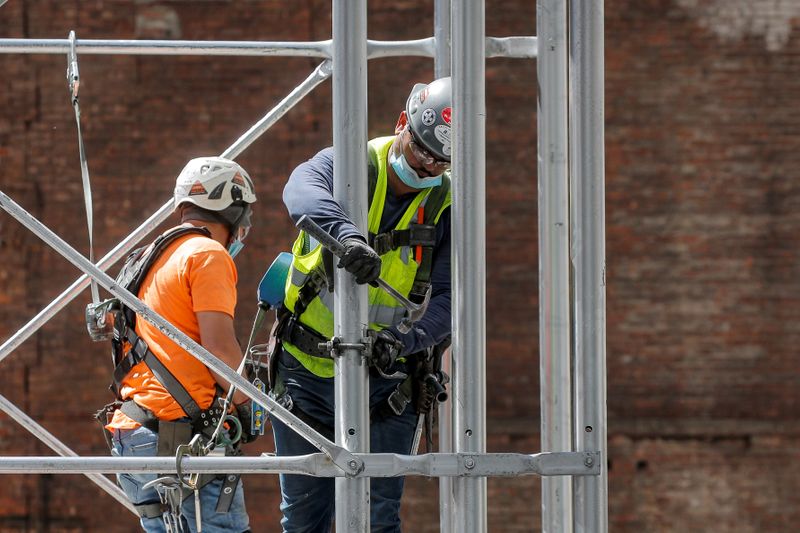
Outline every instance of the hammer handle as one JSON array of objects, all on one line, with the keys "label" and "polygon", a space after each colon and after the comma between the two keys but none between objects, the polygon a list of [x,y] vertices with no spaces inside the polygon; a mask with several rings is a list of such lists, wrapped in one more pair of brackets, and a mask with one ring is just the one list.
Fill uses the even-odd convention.
[{"label": "hammer handle", "polygon": [[340,258],[344,255],[346,250],[342,244],[336,239],[322,228],[309,217],[307,215],[303,215],[295,225],[300,229],[305,231],[319,241],[323,246],[329,250],[335,255]]},{"label": "hammer handle", "polygon": [[[328,249],[335,255],[340,258],[344,255],[345,249],[343,245],[306,215],[303,215],[296,224],[298,228],[305,231],[310,235],[317,239],[324,247]],[[416,305],[381,278],[377,278],[375,282],[411,312],[415,311],[420,307]]]}]

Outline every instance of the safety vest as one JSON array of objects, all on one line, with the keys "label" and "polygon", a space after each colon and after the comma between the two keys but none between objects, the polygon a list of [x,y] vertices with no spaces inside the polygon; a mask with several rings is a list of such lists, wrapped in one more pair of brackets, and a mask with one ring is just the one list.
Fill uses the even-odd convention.
[{"label": "safety vest", "polygon": [[[373,139],[368,144],[370,205],[368,215],[368,229],[375,242],[373,246],[382,258],[381,277],[406,297],[412,292],[423,292],[429,283],[436,224],[442,213],[451,203],[449,172],[444,175],[440,186],[420,190],[392,231],[374,237],[379,231],[387,190],[387,165],[388,153],[395,136]],[[319,289],[297,319],[303,324],[327,338],[333,337],[333,293],[328,290],[324,280],[333,277],[331,273],[326,277],[323,261],[323,248],[311,238],[302,230],[292,246],[293,260],[286,283],[285,307],[295,315],[301,289],[311,282]],[[368,286],[368,296],[370,329],[379,330],[400,323],[406,309],[383,289]],[[329,378],[334,376],[333,359],[311,356],[294,345],[284,341],[283,347],[290,353],[308,370],[319,377]],[[424,229],[423,223],[431,227],[432,237],[424,250],[409,239],[409,227]],[[387,246],[385,241],[392,241],[393,235],[398,237]]]}]

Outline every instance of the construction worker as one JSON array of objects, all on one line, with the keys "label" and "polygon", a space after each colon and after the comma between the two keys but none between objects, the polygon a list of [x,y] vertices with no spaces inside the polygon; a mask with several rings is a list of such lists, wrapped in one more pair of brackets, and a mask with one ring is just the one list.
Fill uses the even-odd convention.
[{"label": "construction worker", "polygon": [[[368,289],[370,327],[374,337],[370,363],[370,452],[410,454],[418,417],[406,386],[406,375],[412,375],[413,355],[444,340],[451,331],[450,228],[451,82],[443,77],[428,84],[415,85],[396,124],[395,135],[368,141],[369,209],[369,236],[363,235],[333,198],[333,149],[328,147],[294,170],[283,192],[284,203],[295,222],[305,214],[344,245],[346,252],[337,265],[353,274],[358,284],[373,283],[379,276],[412,300],[421,301],[429,288],[432,292],[427,311],[407,334],[397,329],[406,309],[383,290],[371,285]],[[277,353],[277,380],[273,392],[293,413],[333,440],[334,416],[334,365],[330,353],[318,346],[333,336],[332,262],[315,242],[303,231],[293,245],[294,257],[283,312],[279,314],[276,337],[283,347]],[[334,479],[297,475],[281,475],[283,526],[285,532],[329,532],[334,514]],[[400,531],[400,504],[404,479],[398,477],[371,479],[371,531],[387,532]],[[278,456],[311,454],[319,451],[273,416],[272,422]]]},{"label": "construction worker", "polygon": [[[173,237],[147,270],[137,296],[148,306],[231,367],[237,368],[242,359],[242,352],[235,335],[233,320],[236,301],[237,270],[233,259],[243,246],[243,241],[251,226],[251,205],[256,199],[252,181],[243,168],[233,161],[217,157],[201,157],[190,161],[178,177],[174,193],[174,206],[180,217],[180,226],[164,233]],[[135,333],[128,331],[127,341],[134,347],[123,353],[115,372],[115,387],[120,401],[107,428],[112,434],[112,455],[128,457],[175,455],[177,445],[186,443],[205,426],[203,436],[209,438],[208,420],[215,422],[227,414],[219,401],[230,385],[144,319],[135,321]],[[121,487],[140,513],[142,527],[146,532],[177,531],[197,531],[196,501],[185,487],[180,509],[170,509],[161,501],[165,494],[153,486],[143,487],[158,477],[154,474],[122,474],[117,477]],[[249,532],[249,520],[245,507],[242,485],[238,477],[209,475],[199,494],[202,532]],[[233,397],[241,423],[249,423],[247,397],[237,391]]]}]

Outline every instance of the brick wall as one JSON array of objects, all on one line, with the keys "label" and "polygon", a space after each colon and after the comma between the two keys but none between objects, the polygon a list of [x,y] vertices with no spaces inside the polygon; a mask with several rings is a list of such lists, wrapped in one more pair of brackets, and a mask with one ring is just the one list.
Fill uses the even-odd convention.
[{"label": "brick wall", "polygon": [[[607,0],[606,45],[609,480],[610,520],[613,531],[790,531],[800,517],[797,478],[800,318],[799,283],[800,125],[800,10],[794,3],[765,0]],[[82,122],[93,182],[96,255],[102,256],[169,198],[175,175],[189,157],[222,151],[310,73],[318,60],[298,58],[153,57],[84,55],[80,57]],[[487,59],[487,164],[489,451],[533,452],[539,448],[535,61],[514,59]],[[64,38],[72,28],[80,38],[259,40],[321,40],[331,38],[330,1],[29,0],[0,7],[0,35],[9,38]],[[87,248],[73,112],[68,101],[62,55],[0,55],[0,188],[82,252]],[[0,392],[81,455],[103,455],[106,449],[89,413],[107,401],[107,348],[91,343],[84,332],[83,308],[90,298],[88,290],[1,363]],[[251,291],[275,253],[288,248],[292,228],[279,197],[290,169],[331,141],[331,86],[326,81],[238,158],[258,183],[257,230],[240,260],[239,334],[245,337],[255,308]],[[0,494],[0,531],[137,531],[136,521],[82,476],[5,476]],[[0,339],[7,339],[77,278],[75,269],[6,214],[0,216]],[[370,62],[369,135],[389,133],[412,82],[431,78],[431,60],[392,58]],[[539,480],[532,477],[489,481],[489,522],[491,532],[539,531]],[[371,1],[368,34],[375,39],[413,39],[432,34],[433,3],[419,0]],[[487,0],[487,33],[494,36],[535,34],[535,2]],[[410,479],[403,507],[407,531],[437,531],[436,480]],[[275,476],[247,476],[246,487],[254,531],[278,531],[278,484]],[[4,415],[0,415],[0,455],[49,455],[51,451]],[[253,454],[272,449],[268,438],[251,448]]]}]

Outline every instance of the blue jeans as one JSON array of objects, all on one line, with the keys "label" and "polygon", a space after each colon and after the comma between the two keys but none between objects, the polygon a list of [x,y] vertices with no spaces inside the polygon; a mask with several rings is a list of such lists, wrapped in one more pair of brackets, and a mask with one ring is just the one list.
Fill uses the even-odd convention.
[{"label": "blue jeans", "polygon": [[[242,532],[249,531],[249,519],[245,508],[242,481],[238,482],[231,507],[228,513],[216,513],[215,509],[223,483],[223,479],[215,479],[200,489],[201,516],[203,533]],[[143,457],[156,456],[157,448],[157,434],[143,427],[131,430],[114,430],[112,455],[124,457]],[[117,477],[119,484],[130,501],[135,505],[160,502],[159,496],[155,488],[141,489],[144,485],[160,476],[153,474],[119,474]],[[196,532],[195,507],[195,500],[193,495],[184,500],[181,508],[183,531]],[[141,526],[148,533],[165,533],[165,525],[161,517],[140,519]]]},{"label": "blue jeans", "polygon": [[[283,474],[280,479],[282,497],[281,510],[283,514],[281,524],[285,533],[328,533],[334,517],[335,478],[328,478]],[[333,379],[320,378],[307,371],[293,356],[283,351],[278,360],[278,372],[285,385],[293,403],[309,415],[330,428],[334,427],[334,390]],[[399,513],[404,477],[371,479],[370,488],[370,519],[372,532],[401,532]],[[370,452],[410,454],[417,418],[411,402],[401,415],[389,417],[373,422],[370,429]],[[276,418],[271,416],[277,456],[292,456],[320,452],[316,448]],[[370,376],[370,402],[372,406],[388,397],[401,381]]]}]

